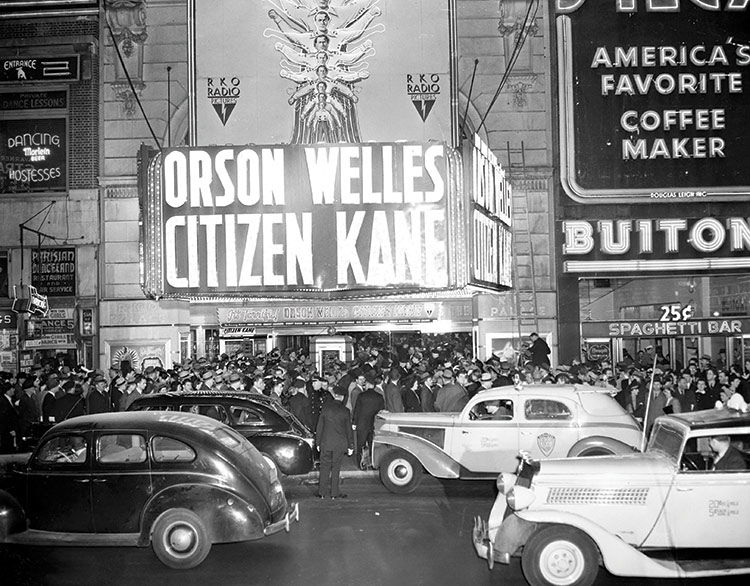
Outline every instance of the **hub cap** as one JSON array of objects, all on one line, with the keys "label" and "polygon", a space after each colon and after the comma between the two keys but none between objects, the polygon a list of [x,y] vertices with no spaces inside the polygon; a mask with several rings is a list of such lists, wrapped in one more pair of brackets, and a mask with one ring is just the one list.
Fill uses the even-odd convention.
[{"label": "hub cap", "polygon": [[392,461],[388,469],[388,476],[394,484],[402,486],[407,484],[413,479],[413,470],[411,464],[406,460],[402,458],[399,458]]},{"label": "hub cap", "polygon": [[194,551],[197,545],[197,536],[192,527],[183,523],[178,523],[170,527],[166,533],[166,546],[174,555],[183,556],[187,555]]},{"label": "hub cap", "polygon": [[568,541],[553,541],[543,549],[539,557],[539,568],[544,579],[555,586],[568,586],[579,580],[583,573],[585,564],[583,553],[577,545]]}]

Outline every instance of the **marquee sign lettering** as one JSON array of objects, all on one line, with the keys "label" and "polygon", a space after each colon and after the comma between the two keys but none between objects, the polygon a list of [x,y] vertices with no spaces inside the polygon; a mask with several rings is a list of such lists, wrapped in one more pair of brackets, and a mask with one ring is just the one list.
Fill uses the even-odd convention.
[{"label": "marquee sign lettering", "polygon": [[473,144],[469,144],[463,151],[465,185],[468,189],[471,202],[470,211],[471,215],[470,228],[472,244],[469,281],[473,284],[497,290],[502,290],[512,285],[511,269],[512,265],[511,205],[512,199],[511,185],[504,170],[490,149],[476,134]]},{"label": "marquee sign lettering", "polygon": [[573,273],[621,273],[679,271],[697,271],[713,269],[732,270],[747,270],[750,266],[750,217],[734,217],[723,219],[706,217],[695,219],[675,218],[611,220],[566,220],[560,223],[563,236],[562,251],[565,271]]},{"label": "marquee sign lettering", "polygon": [[750,29],[750,11],[745,0],[613,0],[609,1],[557,0],[558,74],[560,112],[561,179],[566,195],[581,203],[616,203],[694,201],[739,201],[750,194],[750,180],[744,147],[750,124],[748,75],[750,48],[746,32]]},{"label": "marquee sign lettering", "polygon": [[622,338],[645,337],[649,338],[658,337],[692,336],[737,336],[750,333],[750,319],[744,318],[719,318],[715,319],[695,319],[677,322],[645,321],[581,322],[582,337],[599,337]]},{"label": "marquee sign lettering", "polygon": [[404,289],[437,289],[455,286],[456,279],[449,238],[455,219],[453,184],[458,164],[444,143],[369,143],[346,145],[277,145],[170,149],[157,156],[150,167],[143,238],[145,243],[145,289],[154,296],[187,296],[303,293]]}]

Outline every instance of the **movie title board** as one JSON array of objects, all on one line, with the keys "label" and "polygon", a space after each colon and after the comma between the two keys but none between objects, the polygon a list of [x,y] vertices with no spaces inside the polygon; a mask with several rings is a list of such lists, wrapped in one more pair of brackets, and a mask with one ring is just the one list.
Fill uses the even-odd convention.
[{"label": "movie title board", "polygon": [[746,160],[746,139],[750,126],[750,5],[740,2],[708,2],[645,0],[626,2],[614,0],[557,0],[558,74],[560,108],[561,180],[567,195],[581,203],[606,203],[698,201],[740,201],[750,193],[750,172]]},{"label": "movie title board", "polygon": [[243,295],[252,292],[274,293],[361,290],[441,289],[456,286],[449,244],[451,178],[448,171],[448,147],[443,143],[369,143],[350,145],[287,145],[181,148],[164,151],[152,164],[143,237],[146,244],[146,291],[161,296]]}]

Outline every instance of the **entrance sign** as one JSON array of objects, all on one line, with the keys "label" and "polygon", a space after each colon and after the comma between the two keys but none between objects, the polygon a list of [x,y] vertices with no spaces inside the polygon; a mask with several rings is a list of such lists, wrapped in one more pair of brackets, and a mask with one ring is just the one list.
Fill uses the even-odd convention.
[{"label": "entrance sign", "polygon": [[456,286],[454,249],[448,245],[458,215],[453,185],[458,172],[458,160],[444,143],[411,143],[406,142],[327,145],[277,145],[167,149],[150,164],[144,230],[145,290],[153,296],[192,297],[326,292],[445,289]]},{"label": "entrance sign", "polygon": [[689,201],[741,201],[750,194],[750,175],[746,160],[746,138],[750,129],[750,46],[746,32],[750,29],[750,4],[741,1],[653,0],[557,0],[558,76],[560,107],[561,180],[567,196],[580,203],[671,203]]}]

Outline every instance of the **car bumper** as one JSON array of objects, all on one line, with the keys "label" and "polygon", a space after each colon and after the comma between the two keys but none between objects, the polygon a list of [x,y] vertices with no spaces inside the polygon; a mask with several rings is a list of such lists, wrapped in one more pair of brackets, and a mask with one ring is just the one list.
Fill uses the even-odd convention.
[{"label": "car bumper", "polygon": [[495,561],[505,564],[510,564],[510,554],[507,553],[503,554],[494,550],[494,543],[490,536],[487,522],[478,516],[476,516],[472,537],[475,550],[479,557],[487,560],[489,568],[492,569]]},{"label": "car bumper", "polygon": [[290,506],[283,518],[276,522],[267,526],[264,530],[264,535],[267,536],[277,533],[283,530],[289,533],[291,526],[291,522],[299,522],[299,503],[294,502]]}]

